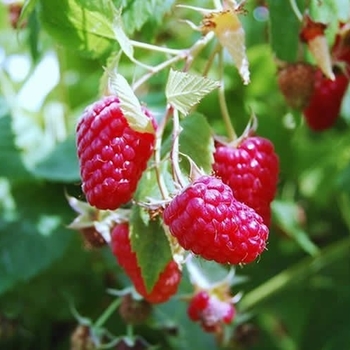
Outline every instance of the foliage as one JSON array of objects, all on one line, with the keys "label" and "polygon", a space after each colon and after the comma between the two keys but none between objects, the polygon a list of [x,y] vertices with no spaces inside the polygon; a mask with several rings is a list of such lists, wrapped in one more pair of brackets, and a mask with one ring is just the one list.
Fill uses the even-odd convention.
[{"label": "foliage", "polygon": [[[267,250],[257,262],[236,269],[235,284],[231,286],[232,294],[243,293],[237,305],[237,317],[220,342],[187,318],[185,297],[193,288],[186,270],[177,297],[167,303],[154,307],[151,321],[134,328],[134,332],[161,349],[320,349],[329,350],[350,347],[348,310],[350,306],[350,218],[350,92],[344,97],[340,117],[334,127],[321,133],[312,132],[305,124],[301,112],[289,109],[278,88],[276,59],[291,62],[301,58],[314,62],[305,48],[300,46],[298,34],[300,23],[291,4],[297,5],[300,11],[308,9],[315,19],[328,23],[327,38],[331,45],[340,20],[349,20],[350,1],[266,0],[247,0],[247,13],[240,17],[244,28],[251,83],[244,86],[230,56],[224,51],[220,61],[211,55],[217,51],[216,42],[205,43],[199,32],[190,27],[201,24],[202,14],[189,8],[174,6],[181,1],[139,0],[27,0],[24,5],[18,29],[12,28],[9,18],[9,5],[0,3],[0,317],[0,349],[68,349],[71,335],[77,324],[75,308],[83,316],[102,323],[100,316],[116,298],[110,290],[122,289],[131,285],[107,246],[97,250],[85,250],[82,234],[67,228],[77,215],[69,206],[66,194],[83,200],[75,144],[75,124],[85,107],[107,92],[127,93],[132,88],[134,95],[125,107],[141,129],[139,109],[145,103],[160,123],[166,111],[166,104],[170,103],[181,112],[180,155],[187,154],[205,173],[211,170],[213,143],[212,135],[233,136],[226,120],[222,119],[220,98],[224,98],[236,134],[240,136],[254,113],[258,121],[257,133],[273,141],[280,160],[280,180],[273,208],[273,221]],[[138,208],[132,211],[131,243],[138,252],[147,287],[153,287],[159,272],[171,255],[167,238],[160,232],[158,221],[152,221]],[[154,172],[145,172],[135,197],[140,200],[160,197]],[[117,312],[113,312],[103,326],[119,338],[129,331]],[[170,127],[165,125],[161,156],[164,160],[172,148],[173,138]],[[167,193],[175,192],[168,164],[165,160],[161,166]],[[226,267],[207,265],[211,278],[226,272]],[[120,85],[106,83],[111,72],[124,77]],[[190,5],[211,8],[220,1],[194,1]],[[188,159],[183,157],[180,163],[181,171],[187,175],[191,172]],[[138,235],[140,231],[150,236],[143,242]],[[248,324],[252,333],[244,334],[243,326]],[[254,339],[258,328],[258,341],[250,345],[249,339]],[[234,343],[227,341],[234,334]]]}]

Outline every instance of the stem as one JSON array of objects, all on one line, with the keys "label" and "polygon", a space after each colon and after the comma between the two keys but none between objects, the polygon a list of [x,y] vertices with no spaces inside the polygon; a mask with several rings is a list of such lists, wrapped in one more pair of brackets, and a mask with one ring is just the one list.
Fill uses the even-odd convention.
[{"label": "stem", "polygon": [[185,187],[185,183],[182,177],[182,173],[179,164],[179,136],[182,130],[179,121],[179,115],[177,109],[173,109],[173,142],[171,151],[170,156],[172,164],[173,177],[175,181],[176,182],[183,188]]},{"label": "stem", "polygon": [[299,9],[297,4],[296,1],[297,0],[289,0],[291,6],[294,13],[300,22],[303,20],[303,16]]},{"label": "stem", "polygon": [[156,134],[156,139],[154,155],[155,163],[155,169],[157,182],[163,199],[167,199],[169,196],[166,185],[165,184],[159,168],[161,161],[161,150],[162,138],[164,131],[165,127],[170,116],[171,108],[167,108],[166,114],[165,115],[161,122],[158,126]]},{"label": "stem", "polygon": [[194,44],[188,51],[187,57],[183,71],[188,71],[190,68],[195,58],[206,45],[213,39],[214,35],[212,31],[208,33]]},{"label": "stem", "polygon": [[175,63],[179,61],[185,57],[185,53],[183,50],[182,54],[171,58],[172,59],[167,60],[156,66],[152,67],[149,69],[150,71],[144,75],[133,84],[132,89],[135,91],[143,84],[154,75],[158,73],[162,70]]},{"label": "stem", "polygon": [[218,91],[218,98],[222,116],[224,121],[228,136],[230,142],[237,138],[237,136],[231,121],[225,95],[224,76],[224,71],[223,56],[222,49],[219,54],[219,69],[221,81]]},{"label": "stem", "polygon": [[315,257],[308,257],[291,267],[283,271],[245,295],[240,302],[240,310],[245,311],[252,308],[285,288],[292,283],[300,283],[300,280],[306,278],[313,273],[316,273],[324,267],[330,264],[346,254],[347,251],[350,250],[350,238],[347,237],[323,249],[320,254]]},{"label": "stem", "polygon": [[152,51],[160,52],[173,55],[180,55],[183,51],[183,50],[167,48],[168,47],[162,47],[150,44],[137,41],[133,40],[130,40],[130,43],[135,47],[144,49]]},{"label": "stem", "polygon": [[101,328],[112,314],[113,314],[120,304],[121,302],[121,298],[116,298],[108,307],[99,318],[95,322],[93,327],[96,328]]},{"label": "stem", "polygon": [[212,52],[208,58],[207,61],[206,65],[203,72],[203,77],[205,77],[207,76],[209,71],[213,64],[214,60],[216,56],[222,49],[221,43],[220,45],[219,42]]}]

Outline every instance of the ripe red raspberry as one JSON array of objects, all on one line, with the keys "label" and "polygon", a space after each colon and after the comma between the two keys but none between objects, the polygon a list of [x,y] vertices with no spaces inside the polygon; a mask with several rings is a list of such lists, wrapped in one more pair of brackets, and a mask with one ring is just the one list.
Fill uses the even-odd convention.
[{"label": "ripe red raspberry", "polygon": [[345,63],[348,73],[350,69],[350,22],[348,23],[340,22],[338,26],[338,30],[335,37],[333,45],[331,51],[333,61],[337,63],[341,62]]},{"label": "ripe red raspberry", "polygon": [[308,104],[312,95],[314,88],[315,71],[316,71],[314,66],[308,63],[304,62],[297,62],[288,64],[279,71],[277,80],[279,88],[284,97],[287,104],[291,107],[295,109],[301,109],[305,108]]},{"label": "ripe red raspberry", "polygon": [[348,77],[343,72],[336,72],[334,81],[326,78],[319,69],[317,70],[315,78],[315,84],[314,91],[309,104],[303,111],[304,116],[308,126],[315,131],[322,131],[328,129],[334,125],[339,115],[343,98],[349,83]]},{"label": "ripe red raspberry", "polygon": [[[77,151],[80,164],[80,170],[82,181],[82,188],[89,203],[99,209],[106,209],[113,210],[126,203],[131,199],[141,176],[153,151],[155,139],[155,135],[151,133],[143,133],[137,132],[130,127],[120,108],[119,98],[113,96],[107,96],[86,108],[77,126]],[[152,119],[146,110],[145,115]]]},{"label": "ripe red raspberry", "polygon": [[111,236],[111,248],[113,253],[117,259],[118,263],[122,267],[133,283],[136,290],[144,299],[153,304],[166,302],[174,295],[176,294],[181,278],[181,272],[176,262],[172,260],[166,266],[164,270],[160,275],[158,280],[151,292],[147,292],[142,276],[140,267],[138,266],[136,253],[132,251],[129,235],[129,225],[126,223],[117,225],[112,231]]},{"label": "ripe red raspberry", "polygon": [[172,235],[176,237],[179,243],[184,249],[189,250],[207,260],[213,260],[219,263],[228,263],[235,264],[251,262],[257,258],[265,248],[268,235],[268,228],[264,225],[261,217],[252,209],[235,199],[231,189],[219,179],[212,176],[203,175],[187,187],[171,201],[164,211],[163,218]]},{"label": "ripe red raspberry", "polygon": [[215,151],[213,169],[223,182],[231,188],[236,199],[244,203],[255,210],[263,219],[264,223],[268,226],[270,225],[271,216],[270,203],[274,199],[277,187],[279,168],[279,159],[275,152],[272,142],[265,138],[257,136],[245,138],[237,147],[226,146],[218,144]]},{"label": "ripe red raspberry", "polygon": [[235,309],[232,302],[226,301],[221,300],[214,295],[209,294],[207,291],[203,290],[195,294],[190,301],[187,311],[189,318],[194,321],[199,321],[203,329],[207,332],[215,332],[220,329],[223,323],[229,324],[233,319],[235,315]]}]

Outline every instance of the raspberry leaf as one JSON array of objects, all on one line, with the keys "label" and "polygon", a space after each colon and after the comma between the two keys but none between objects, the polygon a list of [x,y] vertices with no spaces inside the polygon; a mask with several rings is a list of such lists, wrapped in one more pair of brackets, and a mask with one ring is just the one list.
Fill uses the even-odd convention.
[{"label": "raspberry leaf", "polygon": [[115,37],[119,44],[122,50],[128,58],[133,58],[133,47],[123,28],[123,24],[121,14],[121,10],[117,11],[119,10],[114,9],[115,17],[114,21],[113,22],[113,28],[115,35]]},{"label": "raspberry leaf", "polygon": [[187,115],[192,107],[199,103],[201,99],[215,89],[219,87],[220,83],[216,81],[203,77],[198,76],[184,72],[175,71],[171,69],[169,75],[165,91],[168,102],[175,108],[185,115]]},{"label": "raspberry leaf", "polygon": [[24,24],[25,19],[32,13],[35,7],[38,0],[28,0],[24,2],[21,12],[18,24],[19,28],[23,22]]},{"label": "raspberry leaf", "polygon": [[145,132],[154,133],[154,129],[151,120],[142,112],[141,105],[139,101],[132,90],[126,79],[120,74],[111,72],[110,77],[109,84],[112,92],[117,95],[120,100],[120,107],[124,115],[127,120],[130,127],[136,131],[144,133]]},{"label": "raspberry leaf", "polygon": [[171,11],[172,7],[176,0],[154,0],[150,1],[140,0],[125,0],[122,2],[125,10],[123,12],[123,17],[127,33],[133,33],[137,30],[140,30],[143,26],[145,24],[150,21],[157,22],[157,24],[161,24],[164,16]]},{"label": "raspberry leaf", "polygon": [[43,23],[47,31],[60,43],[64,45],[78,50],[83,52],[90,57],[100,57],[110,52],[113,47],[112,44],[115,37],[111,22],[112,22],[110,7],[107,2],[103,5],[100,1],[95,4],[93,2],[84,0],[75,0],[59,1],[53,6],[51,0],[41,0],[40,15]]},{"label": "raspberry leaf", "polygon": [[[142,177],[138,185],[137,191],[134,198],[142,202],[151,202],[155,200],[162,200],[163,197],[158,184],[157,175],[153,167],[144,172]],[[170,169],[169,160],[162,162],[159,166],[159,168],[162,184],[165,188],[163,189],[169,193],[175,192],[174,182],[171,174],[169,170]],[[141,212],[141,216],[145,219],[146,224],[149,220],[149,216],[147,212]]]},{"label": "raspberry leaf", "polygon": [[[214,145],[214,141],[212,135],[212,130],[205,116],[199,113],[193,113],[181,121],[182,131],[180,135],[180,152],[187,155],[195,162],[198,167],[203,169],[206,173],[210,173],[212,169]],[[171,145],[171,136],[164,143],[163,150],[169,152]],[[190,169],[189,170],[188,162],[184,161],[180,165],[188,174]]]},{"label": "raspberry leaf", "polygon": [[[299,39],[298,34],[300,27],[300,23],[296,16],[290,15],[286,16],[286,8],[290,4],[284,1],[274,0],[267,0],[269,10],[270,24],[270,31],[272,48],[278,58],[287,61],[295,61],[297,56]],[[298,1],[298,5],[302,5],[302,2]],[[304,7],[300,6],[300,10],[302,11]],[[287,9],[292,13],[292,8]]]},{"label": "raspberry leaf", "polygon": [[158,280],[160,274],[164,269],[167,264],[172,259],[171,252],[168,240],[160,224],[159,220],[152,220],[147,223],[141,218],[142,214],[142,209],[138,206],[134,206],[132,210],[130,221],[130,237],[132,249],[137,255],[138,264],[140,267],[147,291],[150,292]]}]

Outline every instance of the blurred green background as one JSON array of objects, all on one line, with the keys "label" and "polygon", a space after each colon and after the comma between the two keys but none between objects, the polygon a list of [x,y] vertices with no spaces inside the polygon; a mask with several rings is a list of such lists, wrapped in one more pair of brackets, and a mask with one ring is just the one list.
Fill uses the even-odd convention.
[{"label": "blurred green background", "polygon": [[[70,337],[78,322],[73,315],[70,303],[85,317],[97,320],[113,299],[105,289],[124,287],[128,282],[107,247],[97,250],[84,249],[82,236],[66,227],[76,216],[66,200],[65,193],[81,198],[79,171],[76,155],[74,130],[77,119],[86,106],[100,97],[104,87],[104,68],[119,48],[111,30],[112,17],[106,0],[30,0],[25,2],[19,28],[13,29],[14,16],[13,6],[4,1],[0,6],[0,349],[33,350],[70,349]],[[281,170],[277,197],[273,205],[273,219],[268,248],[259,261],[235,270],[238,276],[247,277],[246,282],[233,287],[233,293],[243,292],[243,296],[237,307],[240,316],[230,330],[234,339],[225,349],[308,350],[350,349],[350,93],[346,94],[338,121],[333,128],[321,133],[314,133],[307,128],[300,113],[287,107],[278,88],[276,58],[290,62],[303,58],[312,62],[311,58],[298,42],[299,23],[288,0],[247,0],[247,14],[240,16],[246,35],[247,50],[251,73],[251,84],[244,86],[229,56],[225,57],[225,83],[228,106],[232,121],[238,134],[244,130],[252,111],[258,116],[258,134],[272,140],[280,158]],[[175,7],[175,0],[113,0],[116,7],[123,6],[123,19],[126,33],[133,39],[180,49],[189,47],[201,36],[179,19],[187,19],[198,25],[202,17],[194,11]],[[134,331],[161,349],[220,349],[213,338],[187,319],[185,302],[176,299],[168,303],[155,307],[150,321]],[[329,24],[327,37],[331,45],[339,21],[349,20],[350,4],[349,0],[299,1],[298,5],[301,11],[307,8],[315,19]],[[166,71],[154,76],[137,95],[158,117],[165,109]],[[216,93],[210,93],[197,107],[217,133],[225,135],[224,125],[218,114],[219,107]],[[126,335],[127,329],[116,311],[105,326],[115,335]],[[140,73],[128,59],[123,56],[118,69],[130,81]],[[153,65],[163,61],[164,56],[137,49],[135,53],[140,61]],[[199,56],[192,71],[200,73],[208,57],[210,47]],[[188,5],[212,8],[212,1],[182,1]],[[189,286],[186,275],[179,294],[188,292]],[[214,80],[217,73],[214,67],[211,73]]]}]

